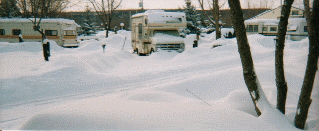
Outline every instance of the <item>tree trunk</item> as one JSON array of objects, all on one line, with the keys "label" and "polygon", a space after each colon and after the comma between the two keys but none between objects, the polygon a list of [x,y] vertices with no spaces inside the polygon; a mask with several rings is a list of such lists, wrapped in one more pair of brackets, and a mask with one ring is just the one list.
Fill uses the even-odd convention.
[{"label": "tree trunk", "polygon": [[309,0],[304,0],[304,8],[305,8],[304,12],[304,16],[307,20],[307,30],[309,33],[311,29],[309,28],[310,26],[309,27],[310,23],[310,16],[311,18],[310,14],[311,16],[310,9]]},{"label": "tree trunk", "polygon": [[250,47],[248,43],[245,27],[244,22],[243,13],[240,4],[239,0],[228,0],[229,5],[231,13],[232,13],[232,22],[235,28],[235,32],[237,37],[238,49],[240,56],[242,64],[243,69],[243,73],[245,82],[248,89],[253,102],[255,106],[255,109],[259,117],[261,115],[263,110],[271,109],[271,106],[264,93],[261,87],[254,68],[253,61],[251,54]]},{"label": "tree trunk", "polygon": [[216,40],[220,38],[221,38],[221,31],[219,21],[219,9],[218,0],[213,0],[213,4],[214,16],[215,21],[216,33]]},{"label": "tree trunk", "polygon": [[291,6],[294,0],[285,0],[284,3],[284,5],[282,5],[281,15],[280,19],[278,32],[276,42],[275,61],[276,80],[277,92],[277,104],[276,108],[282,112],[284,115],[285,113],[285,108],[287,95],[287,91],[288,89],[286,79],[285,81],[284,62],[283,63],[284,54],[285,38],[287,29],[288,21],[291,9]]},{"label": "tree trunk", "polygon": [[297,110],[295,118],[295,125],[297,128],[304,129],[305,125],[308,115],[309,108],[311,104],[312,100],[311,99],[311,95],[315,78],[316,73],[318,69],[319,46],[319,16],[318,18],[319,12],[319,0],[314,0],[313,4],[313,8],[310,20],[310,25],[308,25],[311,29],[309,32],[309,51],[307,65],[303,83],[298,103]]}]

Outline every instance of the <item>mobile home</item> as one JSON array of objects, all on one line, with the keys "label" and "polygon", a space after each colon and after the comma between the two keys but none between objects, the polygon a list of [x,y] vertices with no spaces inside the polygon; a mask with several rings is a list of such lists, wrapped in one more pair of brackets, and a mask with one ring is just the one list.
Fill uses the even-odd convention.
[{"label": "mobile home", "polygon": [[183,38],[180,37],[179,30],[186,28],[186,17],[185,13],[181,12],[166,12],[163,10],[149,10],[144,13],[140,13],[132,16],[131,24],[132,30],[132,45],[133,51],[139,54],[148,54],[159,49],[166,50],[176,50],[180,52],[184,51],[185,47],[184,43]]},{"label": "mobile home", "polygon": [[[253,34],[260,34],[268,36],[276,36],[278,32],[279,19],[251,19],[245,21],[246,31],[248,35]],[[288,22],[287,33],[287,37],[292,40],[300,40],[305,38],[308,37],[307,24],[306,19],[304,18],[290,18]]]},{"label": "mobile home", "polygon": [[[42,19],[38,28],[40,28],[44,32],[47,37],[47,39],[53,40],[59,45],[63,47],[75,47],[79,46],[79,42],[77,40],[77,35],[76,30],[79,26],[78,24],[73,21],[75,20],[63,19]],[[37,31],[33,29],[36,28],[32,22],[33,18],[32,19],[20,18],[14,18],[12,19],[0,19],[0,43],[1,41],[10,42],[19,42],[19,35],[22,35],[24,41],[41,41],[42,39],[42,35]]]}]

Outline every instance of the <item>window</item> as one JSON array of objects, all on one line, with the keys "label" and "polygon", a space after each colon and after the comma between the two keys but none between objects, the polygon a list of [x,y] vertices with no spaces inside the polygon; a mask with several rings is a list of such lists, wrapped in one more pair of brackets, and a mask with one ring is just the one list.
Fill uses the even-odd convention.
[{"label": "window", "polygon": [[22,33],[20,29],[13,29],[12,32],[13,35],[20,35]]},{"label": "window", "polygon": [[270,31],[277,31],[277,27],[270,27]]},{"label": "window", "polygon": [[252,25],[247,25],[246,30],[248,32],[252,32]]},{"label": "window", "polygon": [[4,29],[0,29],[0,35],[5,35],[5,30]]},{"label": "window", "polygon": [[308,32],[307,26],[304,26],[304,32]]},{"label": "window", "polygon": [[149,24],[148,23],[148,19],[145,19],[145,25]]},{"label": "window", "polygon": [[142,37],[142,24],[140,24],[142,23],[138,24],[138,34],[140,40]]},{"label": "window", "polygon": [[58,34],[57,30],[45,30],[45,35],[48,36],[57,36]]},{"label": "window", "polygon": [[299,15],[299,11],[297,10],[293,10],[292,13],[292,15]]},{"label": "window", "polygon": [[253,32],[258,32],[258,25],[254,25],[253,28]]},{"label": "window", "polygon": [[158,33],[167,34],[167,35],[171,35],[179,37],[180,36],[178,31],[176,30],[155,30],[154,33],[154,35]]},{"label": "window", "polygon": [[73,30],[64,30],[64,35],[69,36],[75,36],[75,31]]},{"label": "window", "polygon": [[247,25],[246,30],[248,32],[258,32],[258,25]]}]

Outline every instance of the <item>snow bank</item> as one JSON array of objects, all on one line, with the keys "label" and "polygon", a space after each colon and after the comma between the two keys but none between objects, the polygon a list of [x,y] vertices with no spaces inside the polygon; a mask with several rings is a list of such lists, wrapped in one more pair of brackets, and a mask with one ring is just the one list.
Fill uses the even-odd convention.
[{"label": "snow bank", "polygon": [[[289,88],[287,102],[287,115],[282,115],[275,110],[269,110],[257,118],[252,102],[243,79],[241,63],[237,47],[236,39],[227,39],[223,38],[216,40],[214,34],[206,34],[199,39],[199,48],[191,48],[196,35],[190,35],[184,38],[186,50],[182,53],[163,51],[153,53],[148,56],[140,56],[132,53],[130,31],[110,32],[107,39],[104,31],[97,34],[98,40],[92,40],[82,41],[80,47],[72,49],[60,47],[52,43],[50,61],[44,62],[41,44],[36,42],[12,43],[0,42],[1,61],[0,66],[1,73],[0,78],[2,87],[0,92],[1,100],[1,117],[0,128],[5,129],[53,129],[63,130],[92,129],[129,130],[272,130],[297,130],[292,123],[295,113],[305,68],[308,50],[308,43],[307,39],[300,41],[287,41],[285,49],[285,66],[286,76]],[[262,88],[273,108],[276,104],[276,95],[274,54],[275,50],[273,37],[257,35],[248,36],[257,73]],[[307,130],[318,130],[319,121],[318,104],[319,81],[316,79],[312,96],[313,102],[310,108],[307,126]],[[102,44],[107,44],[104,53]],[[216,44],[221,45],[215,48],[211,48]]]},{"label": "snow bank", "polygon": [[208,106],[200,104],[195,100],[165,92],[139,91],[137,92],[129,92],[101,97],[83,100],[70,103],[51,109],[48,112],[34,116],[31,120],[24,125],[21,129],[59,129],[57,130],[91,129],[129,130],[194,130],[260,130],[273,130],[276,129],[264,123],[259,122],[257,118],[242,112],[217,106]]}]

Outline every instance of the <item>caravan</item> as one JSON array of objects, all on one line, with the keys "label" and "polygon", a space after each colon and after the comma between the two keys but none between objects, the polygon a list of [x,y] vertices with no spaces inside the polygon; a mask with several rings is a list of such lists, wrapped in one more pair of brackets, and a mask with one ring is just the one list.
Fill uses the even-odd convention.
[{"label": "caravan", "polygon": [[[76,40],[77,36],[76,30],[79,26],[74,20],[64,19],[42,19],[38,28],[42,29],[45,34],[47,37],[47,39],[53,40],[59,45],[63,47],[78,47],[80,43]],[[39,32],[34,30],[34,25],[32,21],[35,19],[18,18],[14,18],[12,19],[0,19],[0,43],[1,41],[10,42],[19,42],[19,35],[21,36],[22,35],[24,41],[41,41],[42,37],[40,33]]]},{"label": "caravan", "polygon": [[132,16],[131,25],[132,23],[132,46],[133,50],[139,54],[149,54],[159,49],[166,50],[176,50],[180,52],[184,51],[185,45],[183,40],[180,36],[179,29],[186,29],[186,17],[185,13],[181,12],[166,12],[163,10],[149,10],[144,13],[140,13]]},{"label": "caravan", "polygon": [[[245,21],[246,31],[248,35],[253,34],[260,34],[268,36],[276,36],[278,31],[279,20],[277,19],[251,19]],[[306,19],[304,18],[290,18],[288,22],[287,33],[287,37],[292,40],[300,40],[305,38],[308,37],[307,24]]]}]

